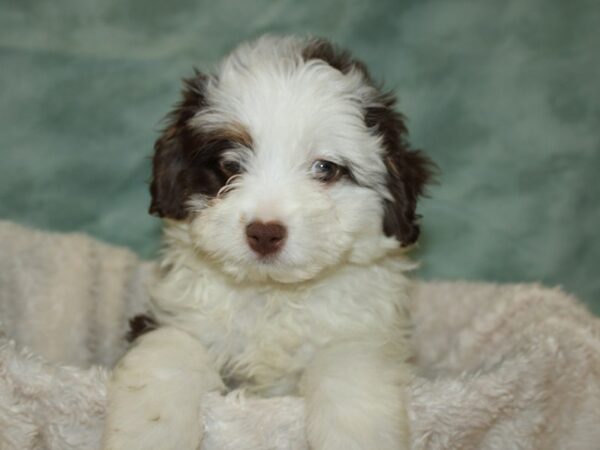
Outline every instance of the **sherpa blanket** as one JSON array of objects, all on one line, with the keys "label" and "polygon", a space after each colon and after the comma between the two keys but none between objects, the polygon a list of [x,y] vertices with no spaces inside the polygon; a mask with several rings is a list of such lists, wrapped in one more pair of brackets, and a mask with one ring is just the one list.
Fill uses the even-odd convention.
[{"label": "sherpa blanket", "polygon": [[[408,406],[412,428],[412,449],[551,449],[587,450],[600,449],[600,321],[589,314],[576,299],[560,290],[529,284],[501,285],[459,282],[416,282],[411,305],[418,372],[408,388]],[[43,233],[0,221],[0,316],[3,334],[0,338],[0,449],[98,449],[106,397],[106,383],[110,367],[124,350],[127,318],[143,310],[146,301],[144,284],[152,275],[152,264],[140,261],[129,251],[100,243],[86,236]],[[205,436],[203,450],[281,449],[307,449],[303,429],[303,401],[298,398],[255,399],[236,391],[226,396],[207,394],[204,415]]]}]

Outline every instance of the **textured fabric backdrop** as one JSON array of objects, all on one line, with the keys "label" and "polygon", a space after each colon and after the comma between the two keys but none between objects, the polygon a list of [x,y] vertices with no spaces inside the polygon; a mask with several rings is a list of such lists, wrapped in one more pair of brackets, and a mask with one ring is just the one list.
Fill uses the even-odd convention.
[{"label": "textured fabric backdrop", "polygon": [[153,256],[158,244],[159,222],[147,215],[149,159],[161,118],[176,98],[180,77],[191,74],[191,67],[208,68],[239,41],[266,32],[305,32],[330,38],[349,48],[368,63],[375,76],[396,89],[409,122],[412,143],[429,151],[442,169],[440,184],[430,190],[431,197],[421,203],[424,231],[419,257],[422,261],[420,276],[448,279],[462,278],[501,281],[541,281],[552,285],[559,284],[579,295],[600,313],[600,258],[598,197],[600,193],[600,2],[552,0],[468,1],[422,0],[359,1],[281,0],[244,1],[150,0],[0,0],[0,217],[51,230],[82,230],[105,240],[130,246],[143,256]]}]

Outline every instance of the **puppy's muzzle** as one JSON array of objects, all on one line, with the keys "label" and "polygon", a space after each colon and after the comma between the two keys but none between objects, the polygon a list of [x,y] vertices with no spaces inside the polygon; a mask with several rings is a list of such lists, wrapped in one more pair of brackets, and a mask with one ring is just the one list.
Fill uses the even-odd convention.
[{"label": "puppy's muzzle", "polygon": [[283,247],[287,234],[287,228],[278,222],[269,222],[265,223],[258,221],[254,221],[247,225],[246,230],[246,235],[249,246],[257,253],[262,256],[268,256],[276,253]]}]

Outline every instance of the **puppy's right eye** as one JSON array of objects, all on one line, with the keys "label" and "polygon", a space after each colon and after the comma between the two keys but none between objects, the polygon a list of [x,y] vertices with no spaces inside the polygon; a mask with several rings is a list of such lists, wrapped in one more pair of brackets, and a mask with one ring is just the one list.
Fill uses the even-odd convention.
[{"label": "puppy's right eye", "polygon": [[236,161],[223,159],[219,163],[219,167],[222,172],[229,178],[240,173],[241,173],[241,167],[240,163]]}]

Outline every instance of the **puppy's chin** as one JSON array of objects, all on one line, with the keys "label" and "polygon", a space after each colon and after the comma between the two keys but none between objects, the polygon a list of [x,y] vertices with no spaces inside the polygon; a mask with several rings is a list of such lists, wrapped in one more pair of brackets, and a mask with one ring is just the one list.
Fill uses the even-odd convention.
[{"label": "puppy's chin", "polygon": [[314,265],[307,267],[295,267],[279,263],[274,259],[269,261],[259,261],[254,264],[249,264],[243,265],[224,262],[219,264],[223,271],[234,278],[237,282],[246,281],[265,283],[272,282],[286,284],[298,283],[314,279],[327,268],[318,265]]}]

